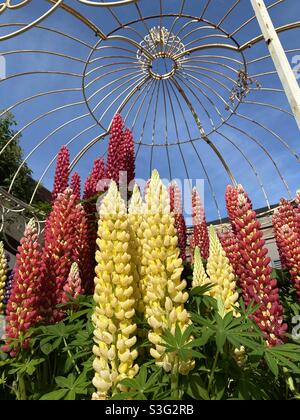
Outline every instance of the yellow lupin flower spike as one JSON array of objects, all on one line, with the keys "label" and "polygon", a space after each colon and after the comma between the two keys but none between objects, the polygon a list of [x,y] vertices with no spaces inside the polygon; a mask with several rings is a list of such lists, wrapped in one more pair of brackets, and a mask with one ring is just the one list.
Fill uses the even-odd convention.
[{"label": "yellow lupin flower spike", "polygon": [[132,320],[135,314],[134,281],[131,271],[131,257],[129,251],[130,239],[128,217],[125,204],[121,197],[116,184],[113,182],[101,205],[97,244],[99,248],[96,254],[96,260],[98,264],[96,268],[95,289],[94,300],[96,305],[92,319],[95,327],[94,334],[95,344],[93,350],[95,357],[93,365],[95,372],[93,383],[97,391],[93,396],[93,400],[105,399],[116,392],[117,383],[126,378],[132,378],[137,374],[139,369],[135,362],[138,355],[137,350],[133,349],[137,340],[135,335],[137,327]]},{"label": "yellow lupin flower spike", "polygon": [[207,272],[210,278],[210,282],[215,285],[211,293],[211,295],[218,301],[220,314],[222,316],[231,311],[233,311],[236,317],[239,313],[234,309],[238,308],[238,303],[237,303],[239,296],[236,290],[236,283],[233,269],[220,242],[215,230],[214,226],[210,226],[209,232],[210,240],[210,254],[207,265]]},{"label": "yellow lupin flower spike", "polygon": [[187,312],[184,307],[189,297],[186,291],[187,283],[181,280],[181,275],[183,271],[183,263],[179,256],[178,239],[176,235],[175,222],[170,210],[169,195],[166,187],[162,184],[158,172],[154,171],[147,190],[144,219],[142,228],[144,235],[142,264],[144,268],[144,284],[146,284],[146,292],[144,301],[146,318],[151,330],[148,337],[153,346],[150,352],[158,365],[163,367],[167,372],[187,374],[194,368],[194,360],[179,363],[175,354],[165,352],[165,348],[161,339],[163,332],[168,329],[174,334],[177,324],[183,333],[190,324],[190,320]]},{"label": "yellow lupin flower spike", "polygon": [[7,274],[8,266],[7,261],[5,255],[4,246],[3,242],[0,242],[0,313],[4,312],[3,311],[3,302],[5,290],[5,287],[7,279]]},{"label": "yellow lupin flower spike", "polygon": [[206,285],[211,283],[210,280],[205,271],[201,255],[199,247],[195,247],[194,260],[194,264],[193,279],[192,286],[193,288]]},{"label": "yellow lupin flower spike", "polygon": [[143,301],[145,293],[145,285],[143,281],[144,275],[144,269],[142,265],[143,245],[143,232],[142,230],[143,214],[144,205],[138,185],[136,184],[134,188],[132,197],[130,202],[129,209],[130,240],[130,248],[132,259],[132,270],[135,283],[134,289],[134,293],[136,302],[136,308],[139,313],[144,313],[144,305]]}]

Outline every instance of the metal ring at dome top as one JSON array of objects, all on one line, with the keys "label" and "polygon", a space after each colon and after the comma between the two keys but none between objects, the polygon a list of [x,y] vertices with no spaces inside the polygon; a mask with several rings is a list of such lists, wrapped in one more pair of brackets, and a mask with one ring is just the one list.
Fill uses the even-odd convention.
[{"label": "metal ring at dome top", "polygon": [[125,0],[113,1],[115,0],[103,2],[98,2],[87,0],[78,0],[80,3],[91,6],[100,7],[113,7],[129,5],[129,4],[138,2],[140,0]]}]

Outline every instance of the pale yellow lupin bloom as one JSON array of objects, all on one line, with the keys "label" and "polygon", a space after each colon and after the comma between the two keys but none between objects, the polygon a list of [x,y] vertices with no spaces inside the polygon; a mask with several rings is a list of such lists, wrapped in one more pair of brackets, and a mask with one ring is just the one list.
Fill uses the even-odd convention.
[{"label": "pale yellow lupin bloom", "polygon": [[161,338],[164,330],[169,329],[174,335],[177,324],[183,332],[191,323],[187,312],[184,307],[189,297],[186,291],[187,283],[181,280],[181,275],[183,271],[183,263],[179,256],[178,239],[176,235],[174,218],[170,212],[169,196],[166,187],[162,184],[158,172],[154,171],[149,185],[147,189],[144,219],[142,227],[144,237],[143,244],[143,255],[142,264],[144,268],[144,276],[142,280],[146,286],[146,293],[144,299],[146,319],[151,328],[149,339],[153,346],[151,353],[158,365],[163,367],[167,372],[187,374],[194,368],[194,360],[178,363],[174,354],[166,353]]},{"label": "pale yellow lupin bloom", "polygon": [[96,304],[92,319],[95,327],[94,334],[95,344],[93,350],[95,357],[93,366],[95,371],[93,383],[98,392],[93,395],[94,400],[107,398],[108,395],[114,393],[117,384],[121,379],[132,378],[138,373],[138,365],[134,364],[138,355],[134,347],[136,343],[136,326],[132,320],[135,314],[134,281],[131,271],[131,257],[129,251],[130,237],[127,210],[124,202],[121,198],[116,184],[113,182],[101,205],[97,245],[99,249],[96,254],[96,260],[98,264],[96,268],[95,289],[94,300]]},{"label": "pale yellow lupin bloom", "polygon": [[7,279],[7,274],[8,266],[7,261],[5,255],[4,246],[3,242],[0,242],[0,313],[4,312],[3,311],[3,302],[5,290],[5,287]]},{"label": "pale yellow lupin bloom", "polygon": [[210,226],[209,232],[210,240],[210,254],[207,265],[207,271],[211,283],[216,285],[211,292],[211,296],[217,300],[219,304],[219,311],[222,316],[231,311],[233,311],[236,317],[239,313],[234,309],[238,307],[238,300],[239,296],[236,290],[236,283],[233,269],[220,242],[215,230],[214,226]]},{"label": "pale yellow lupin bloom", "polygon": [[199,247],[195,248],[194,258],[194,262],[193,279],[192,286],[193,288],[197,287],[204,286],[211,283],[211,282],[205,271]]},{"label": "pale yellow lupin bloom", "polygon": [[145,277],[145,270],[142,265],[143,245],[143,232],[142,230],[143,214],[144,205],[138,185],[135,185],[129,207],[129,211],[130,241],[130,250],[132,258],[132,271],[134,279],[135,284],[134,289],[134,294],[136,302],[136,310],[140,313],[144,313],[144,305],[143,301],[145,293],[145,285],[143,281]]}]

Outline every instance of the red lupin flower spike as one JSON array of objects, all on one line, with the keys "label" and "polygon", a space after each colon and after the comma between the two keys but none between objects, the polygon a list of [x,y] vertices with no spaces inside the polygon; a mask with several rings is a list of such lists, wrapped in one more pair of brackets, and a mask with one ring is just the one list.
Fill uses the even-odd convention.
[{"label": "red lupin flower spike", "polygon": [[81,197],[81,180],[80,175],[76,172],[75,172],[72,177],[71,180],[70,187],[73,193],[76,197],[77,201],[80,201]]},{"label": "red lupin flower spike", "polygon": [[209,237],[204,208],[199,194],[196,188],[194,188],[192,194],[192,206],[193,226],[194,246],[199,247],[201,254],[202,258],[207,259],[209,255]]},{"label": "red lupin flower spike", "polygon": [[84,286],[86,293],[91,294],[94,290],[95,264],[96,266],[95,258],[96,250],[97,228],[98,218],[96,206],[96,198],[98,194],[97,188],[100,181],[105,179],[105,166],[104,159],[96,159],[94,163],[91,175],[86,180],[83,199],[85,200],[84,207],[87,219],[88,229],[87,233],[88,249],[88,260],[86,269],[82,278],[84,278]]},{"label": "red lupin flower spike", "polygon": [[135,178],[135,146],[133,137],[132,133],[130,129],[126,129],[124,135],[124,152],[125,150],[124,158],[124,164],[122,169],[127,173],[127,180],[128,186]]},{"label": "red lupin flower spike", "polygon": [[118,113],[114,118],[112,122],[110,133],[110,138],[108,151],[107,168],[107,177],[119,184],[119,177],[124,165],[124,138],[123,134],[124,126],[123,120]]},{"label": "red lupin flower spike", "polygon": [[[40,298],[41,292],[41,286],[44,276],[44,265],[42,255],[42,248],[38,241],[38,237],[36,225],[33,218],[26,227],[24,235],[20,242],[18,249],[17,259],[14,271],[14,277],[12,283],[12,288],[6,310],[6,345],[3,350],[11,353],[12,357],[16,355],[19,349],[13,345],[13,340],[17,339],[23,334],[27,333],[29,329],[37,325],[42,320],[41,313],[41,302]],[[30,339],[27,339],[21,343],[24,348],[27,348]]]},{"label": "red lupin flower spike", "polygon": [[279,299],[279,292],[276,280],[271,278],[270,258],[269,258],[260,224],[256,217],[256,213],[253,211],[251,201],[240,185],[237,189],[238,193],[238,201],[236,204],[236,212],[234,220],[234,225],[236,228],[236,233],[240,246],[240,251],[242,262],[243,274],[241,279],[244,301],[247,306],[251,301],[260,306],[253,318],[263,333],[267,343],[270,346],[282,343],[287,327],[283,322],[283,309]]},{"label": "red lupin flower spike", "polygon": [[226,255],[230,262],[234,270],[235,275],[240,278],[242,273],[241,262],[240,250],[239,243],[231,228],[227,227],[217,233],[222,246],[225,251]]},{"label": "red lupin flower spike", "polygon": [[284,254],[285,260],[290,272],[297,294],[298,299],[300,302],[300,247],[299,238],[297,232],[293,231],[288,225],[284,225],[277,233],[277,238],[280,243],[282,251]]},{"label": "red lupin flower spike", "polygon": [[61,320],[65,315],[54,307],[62,302],[63,289],[68,277],[73,262],[78,262],[80,257],[78,247],[79,242],[78,233],[78,223],[80,219],[79,210],[76,201],[76,197],[69,188],[64,193],[59,195],[54,203],[52,211],[48,219],[48,226],[45,235],[44,258],[46,266],[46,277],[43,283],[43,288],[42,292],[43,298],[44,316],[47,322],[53,322]]},{"label": "red lupin flower spike", "polygon": [[185,262],[187,258],[186,252],[187,242],[187,231],[185,219],[183,215],[182,203],[181,196],[181,192],[179,187],[175,182],[169,185],[170,206],[171,212],[174,213],[175,223],[175,227],[177,231],[178,239],[178,244],[180,248],[180,258]]},{"label": "red lupin flower spike", "polygon": [[52,196],[52,202],[54,202],[58,196],[58,194],[59,194],[64,192],[68,186],[69,182],[69,174],[70,158],[70,154],[68,148],[65,146],[63,146],[60,151],[57,158],[56,172],[55,173],[54,184]]},{"label": "red lupin flower spike", "polygon": [[296,203],[296,207],[294,209],[295,219],[297,226],[298,234],[300,238],[300,190],[298,190],[296,194],[295,203]]}]

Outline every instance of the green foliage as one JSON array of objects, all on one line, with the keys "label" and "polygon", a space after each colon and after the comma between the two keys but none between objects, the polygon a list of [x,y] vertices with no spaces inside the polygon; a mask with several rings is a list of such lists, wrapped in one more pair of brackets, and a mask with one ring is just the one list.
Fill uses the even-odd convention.
[{"label": "green foliage", "polygon": [[[195,369],[186,377],[175,372],[167,373],[156,365],[149,355],[150,345],[143,320],[136,319],[140,333],[138,347],[140,355],[137,362],[141,368],[136,378],[123,380],[115,391],[112,400],[166,400],[170,399],[191,400],[281,400],[300,399],[300,346],[292,340],[283,345],[271,348],[267,347],[260,332],[250,317],[258,307],[244,307],[240,301],[240,318],[235,318],[231,312],[222,318],[219,313],[217,301],[205,295],[210,286],[196,288],[191,292],[188,306],[193,324],[183,333],[177,328],[174,335],[166,330],[162,336],[166,351],[176,355],[179,361],[195,360]],[[94,391],[92,380],[94,374],[92,366],[93,328],[91,320],[93,305],[91,297],[80,297],[77,301],[72,300],[66,309],[66,319],[57,325],[41,326],[29,332],[33,336],[29,350],[22,350],[15,359],[0,352],[0,399],[39,400],[89,400]],[[288,297],[282,296],[288,306]],[[188,336],[193,338],[188,342]]]},{"label": "green foliage", "polygon": [[55,325],[42,326],[28,332],[32,337],[29,350],[22,350],[15,358],[11,358],[0,352],[0,399],[7,399],[12,398],[34,400],[79,400],[89,398],[94,390],[92,384],[93,371],[92,367],[93,327],[91,322],[92,306],[92,297],[80,297],[75,304],[81,309],[74,313],[74,301],[70,302],[69,308],[66,308],[66,316],[65,321]]},{"label": "green foliage", "polygon": [[[0,158],[0,186],[6,189],[8,189],[15,174],[23,161],[23,153],[19,142],[20,136],[16,135],[16,131],[13,129],[16,124],[15,120],[11,114],[7,114],[2,118],[0,120],[0,150],[6,147]],[[30,199],[35,186],[31,179],[32,172],[26,163],[25,163],[20,170],[13,187],[12,193],[21,200],[28,202]]]}]

